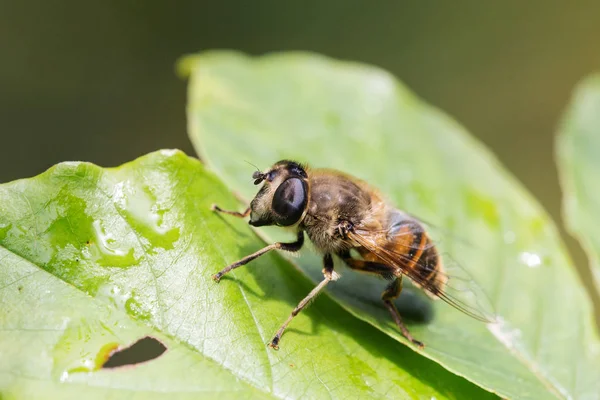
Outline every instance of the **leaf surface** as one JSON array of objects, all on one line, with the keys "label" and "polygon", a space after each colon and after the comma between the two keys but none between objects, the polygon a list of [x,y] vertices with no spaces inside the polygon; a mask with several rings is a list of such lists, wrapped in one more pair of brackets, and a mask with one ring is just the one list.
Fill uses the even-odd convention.
[{"label": "leaf surface", "polygon": [[[177,151],[163,150],[110,170],[86,163],[61,163],[38,177],[0,185],[0,397],[9,399],[16,398],[230,398],[484,398],[492,396],[410,350],[369,325],[353,317],[324,295],[296,319],[285,336],[286,346],[277,352],[265,345],[296,304],[310,289],[311,283],[276,253],[266,255],[248,268],[237,270],[216,285],[210,275],[263,245],[243,221],[223,218],[208,209],[213,201],[232,208],[237,203],[223,184],[197,161]],[[138,365],[99,370],[108,347],[126,347],[147,335],[163,342],[168,350],[157,358]]]},{"label": "leaf surface", "polygon": [[600,220],[600,73],[586,79],[578,86],[564,119],[560,133],[557,139],[557,150],[564,202],[563,206],[566,224],[571,233],[581,242],[589,258],[597,289],[600,290],[600,235],[598,235]]},{"label": "leaf surface", "polygon": [[[398,303],[414,336],[427,345],[422,354],[483,387],[510,398],[598,398],[600,394],[600,343],[591,323],[591,306],[550,218],[533,199],[481,144],[475,141],[455,121],[417,98],[386,71],[361,64],[342,62],[306,53],[285,53],[254,58],[231,52],[211,52],[185,58],[179,66],[190,75],[188,117],[191,139],[205,162],[247,202],[256,192],[251,177],[253,170],[245,160],[265,169],[280,159],[295,159],[313,166],[339,169],[372,183],[384,192],[396,206],[437,226],[431,231],[446,259],[461,265],[488,296],[498,316],[498,322],[487,325],[470,318],[442,302],[429,303],[415,290],[405,290]],[[378,299],[386,283],[339,267],[343,277],[328,290],[344,308],[401,342],[406,343]],[[320,279],[320,260],[307,252],[296,261],[304,272],[316,282]],[[268,241],[283,237],[277,229],[259,229]],[[418,322],[426,319],[432,309],[434,319],[429,323]]]}]

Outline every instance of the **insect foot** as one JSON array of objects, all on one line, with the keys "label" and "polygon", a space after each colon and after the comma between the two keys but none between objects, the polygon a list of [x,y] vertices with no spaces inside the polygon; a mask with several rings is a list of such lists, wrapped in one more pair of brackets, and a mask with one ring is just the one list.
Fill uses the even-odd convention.
[{"label": "insect foot", "polygon": [[280,338],[279,336],[275,336],[269,344],[268,346],[274,349],[275,350],[279,350],[279,346],[278,345]]},{"label": "insect foot", "polygon": [[339,225],[337,227],[337,233],[339,237],[343,239],[347,239],[347,236],[348,232],[352,231],[353,227],[354,227],[352,223],[349,221],[347,221],[343,220],[345,221],[340,221]]}]

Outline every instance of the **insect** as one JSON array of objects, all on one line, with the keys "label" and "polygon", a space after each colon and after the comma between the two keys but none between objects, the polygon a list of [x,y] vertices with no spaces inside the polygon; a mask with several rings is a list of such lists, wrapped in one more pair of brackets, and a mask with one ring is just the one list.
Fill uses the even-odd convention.
[{"label": "insect", "polygon": [[[402,289],[402,279],[405,275],[432,297],[442,299],[470,316],[482,321],[490,321],[489,317],[477,307],[470,304],[451,294],[449,280],[437,249],[419,220],[393,207],[384,198],[380,192],[366,182],[341,172],[329,169],[311,169],[295,161],[283,160],[276,163],[265,172],[257,171],[252,176],[255,186],[264,183],[245,212],[226,211],[213,204],[212,210],[242,218],[250,216],[249,224],[256,227],[274,225],[296,229],[297,240],[290,243],[274,243],[228,266],[212,277],[217,282],[232,270],[242,266],[268,252],[276,249],[292,252],[298,252],[304,245],[304,232],[323,255],[323,280],[297,305],[269,343],[270,347],[277,349],[284,330],[296,315],[322,290],[332,281],[337,280],[339,276],[334,270],[333,254],[337,256],[351,269],[380,276],[390,281],[381,298],[400,331],[411,342],[420,348],[424,347],[423,343],[414,338],[404,324],[401,316],[393,301],[399,296]],[[352,251],[359,254],[360,258],[353,256]]]}]

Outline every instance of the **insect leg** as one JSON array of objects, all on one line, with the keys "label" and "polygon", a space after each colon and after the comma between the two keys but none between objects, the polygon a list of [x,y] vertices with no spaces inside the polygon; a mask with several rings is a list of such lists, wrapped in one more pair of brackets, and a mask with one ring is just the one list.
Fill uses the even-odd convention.
[{"label": "insect leg", "polygon": [[221,209],[220,207],[215,204],[211,204],[211,210],[230,215],[241,218],[243,218],[249,215],[251,210],[250,206],[242,213],[235,211],[230,211]]},{"label": "insect leg", "polygon": [[391,280],[395,278],[395,269],[384,264],[357,259],[351,258],[349,254],[340,254],[340,256],[348,266],[352,269],[362,272],[366,272],[375,274],[379,275],[388,280]]},{"label": "insect leg", "polygon": [[228,266],[216,274],[211,277],[218,283],[222,276],[234,269],[244,265],[251,261],[272,250],[276,249],[280,249],[286,251],[292,252],[296,252],[300,250],[303,245],[304,241],[304,236],[303,231],[298,231],[297,241],[290,243],[285,243],[277,242],[263,248],[254,253],[249,255],[234,263]]},{"label": "insect leg", "polygon": [[324,278],[293,310],[287,320],[282,325],[276,333],[269,346],[277,350],[279,342],[284,331],[293,318],[305,307],[309,304],[310,301],[318,295],[318,294],[330,281],[335,280],[333,269],[333,260],[330,254],[325,254],[323,261],[324,265],[323,272]]},{"label": "insect leg", "polygon": [[422,349],[424,348],[424,344],[421,342],[416,340],[410,333],[404,324],[399,312],[393,302],[393,300],[399,296],[402,289],[402,275],[389,284],[382,295],[382,299],[384,303],[390,312],[396,324],[399,328],[404,336],[410,341],[417,346]]}]

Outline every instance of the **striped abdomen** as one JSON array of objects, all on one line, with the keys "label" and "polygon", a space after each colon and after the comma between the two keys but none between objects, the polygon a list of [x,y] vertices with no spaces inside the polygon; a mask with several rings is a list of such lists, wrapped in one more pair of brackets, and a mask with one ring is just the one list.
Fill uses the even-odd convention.
[{"label": "striped abdomen", "polygon": [[[445,277],[442,263],[435,246],[422,225],[414,219],[405,217],[395,222],[387,234],[385,240],[379,243],[380,247],[384,249],[388,259],[392,259],[397,267],[415,283],[435,295],[444,291]],[[362,256],[366,259],[379,262],[383,260],[375,254],[371,253]]]}]

